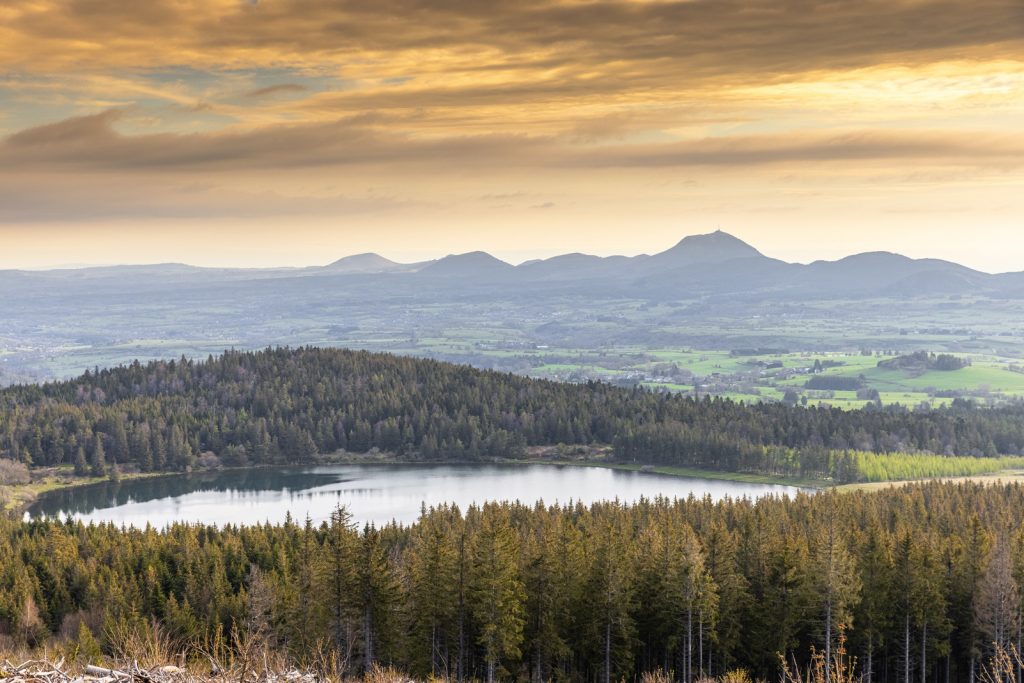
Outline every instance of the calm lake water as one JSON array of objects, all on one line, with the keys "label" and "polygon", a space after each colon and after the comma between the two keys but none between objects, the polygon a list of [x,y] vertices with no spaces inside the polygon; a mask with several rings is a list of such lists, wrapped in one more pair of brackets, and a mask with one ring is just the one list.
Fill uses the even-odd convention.
[{"label": "calm lake water", "polygon": [[462,508],[492,500],[516,500],[531,504],[542,499],[545,503],[618,499],[626,502],[659,496],[678,498],[709,495],[713,498],[793,494],[799,489],[787,486],[752,484],[575,466],[535,465],[430,466],[426,465],[333,465],[302,468],[239,470],[181,475],[94,485],[50,492],[41,496],[25,515],[30,518],[71,516],[86,521],[160,527],[175,521],[200,522],[217,525],[284,521],[288,512],[300,523],[308,514],[315,523],[326,519],[338,504],[346,505],[357,523],[385,524],[393,520],[408,524],[417,520],[422,506],[456,503]]}]

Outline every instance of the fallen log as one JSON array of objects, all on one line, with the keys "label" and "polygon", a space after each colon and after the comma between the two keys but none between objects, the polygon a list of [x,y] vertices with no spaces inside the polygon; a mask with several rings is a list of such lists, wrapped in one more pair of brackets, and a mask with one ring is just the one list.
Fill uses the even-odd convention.
[{"label": "fallen log", "polygon": [[115,679],[131,678],[130,674],[116,670],[103,668],[93,665],[87,665],[84,670],[86,675],[99,678],[106,678],[111,677]]}]

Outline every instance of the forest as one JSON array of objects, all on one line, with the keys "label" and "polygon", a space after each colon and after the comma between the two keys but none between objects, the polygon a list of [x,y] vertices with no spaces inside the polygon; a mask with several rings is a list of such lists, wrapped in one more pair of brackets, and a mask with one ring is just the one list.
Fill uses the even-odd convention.
[{"label": "forest", "polygon": [[871,493],[836,493],[714,501],[709,498],[551,507],[492,503],[480,507],[426,509],[410,527],[356,528],[341,506],[325,521],[219,528],[179,524],[160,531],[52,520],[28,523],[0,520],[0,641],[0,645],[60,648],[70,657],[117,653],[124,633],[160,633],[171,652],[206,651],[217,642],[281,653],[306,667],[330,666],[335,674],[357,674],[379,663],[447,680],[618,681],[660,669],[682,682],[743,670],[755,679],[778,680],[782,662],[804,668],[815,653],[849,652],[863,681],[966,681],[982,675],[994,652],[1020,647],[1024,582],[1024,486],[929,483]]},{"label": "forest", "polygon": [[311,348],[278,348],[255,352],[230,351],[202,362],[184,359],[93,370],[72,381],[10,387],[0,391],[0,457],[37,467],[73,465],[77,474],[103,475],[120,466],[147,471],[184,471],[201,464],[205,455],[226,466],[305,462],[316,455],[341,451],[360,453],[375,449],[410,460],[467,462],[521,456],[528,447],[542,445],[611,445],[616,461],[854,481],[868,479],[855,452],[991,458],[1024,453],[1024,403],[984,409],[962,399],[947,408],[911,411],[898,405],[857,410],[764,403],[747,404],[720,398],[695,398],[652,389],[615,387],[602,383],[566,384],[429,360],[358,351]]}]

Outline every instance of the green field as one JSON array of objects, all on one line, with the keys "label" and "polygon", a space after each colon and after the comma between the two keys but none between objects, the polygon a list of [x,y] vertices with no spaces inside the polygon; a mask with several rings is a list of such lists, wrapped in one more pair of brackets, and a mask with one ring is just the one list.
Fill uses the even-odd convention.
[{"label": "green field", "polygon": [[[623,353],[605,352],[603,360],[579,349],[567,353],[586,358],[580,362],[540,362],[528,370],[528,375],[563,380],[591,379],[628,382],[634,380],[650,388],[679,392],[721,396],[743,401],[782,401],[787,390],[796,391],[802,401],[809,405],[830,405],[847,408],[860,408],[873,401],[852,390],[814,390],[805,387],[816,360],[826,366],[817,374],[823,377],[844,377],[858,380],[863,390],[877,390],[881,404],[899,404],[914,407],[927,403],[933,407],[945,406],[958,396],[986,403],[995,403],[1024,398],[1024,373],[1009,370],[1016,359],[977,354],[961,355],[971,362],[970,366],[954,371],[929,370],[921,372],[878,367],[879,362],[891,359],[891,355],[862,355],[858,353],[794,353],[736,356],[724,351],[683,349],[653,349],[645,352],[631,349]],[[544,355],[537,351],[523,355],[543,361]],[[635,363],[637,355],[645,359]],[[768,369],[772,363],[782,366]]]},{"label": "green field", "polygon": [[[309,306],[288,302],[275,308],[252,307],[242,300],[220,299],[192,307],[161,299],[140,305],[60,306],[61,325],[27,307],[14,322],[30,332],[13,337],[0,336],[0,385],[72,377],[91,367],[184,356],[201,359],[224,350],[308,345],[345,347],[425,357],[559,381],[595,380],[703,396],[722,396],[742,401],[782,401],[791,390],[804,405],[829,405],[852,409],[866,406],[876,390],[882,404],[943,406],[960,396],[985,404],[1024,399],[1024,374],[1010,371],[1010,365],[1024,366],[1024,305],[1018,302],[969,297],[939,297],[909,300],[791,300],[763,306],[699,298],[658,301],[577,294],[534,300],[438,300],[401,298],[381,303],[355,291]],[[955,371],[910,372],[877,367],[880,361],[919,350],[951,354],[970,360],[971,366]],[[820,376],[858,379],[863,392],[811,390],[805,387],[816,361],[824,366]]]}]

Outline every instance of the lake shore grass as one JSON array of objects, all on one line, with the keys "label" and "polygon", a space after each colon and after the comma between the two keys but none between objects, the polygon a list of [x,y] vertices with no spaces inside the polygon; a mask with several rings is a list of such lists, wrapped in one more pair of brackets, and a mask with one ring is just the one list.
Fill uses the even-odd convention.
[{"label": "lake shore grass", "polygon": [[[32,471],[32,482],[24,484],[0,486],[0,513],[15,516],[23,515],[39,496],[52,491],[92,485],[110,481],[110,476],[75,476],[71,465],[70,466],[52,467]],[[119,480],[123,481],[176,475],[181,473],[175,472],[127,472],[118,474]]]},{"label": "lake shore grass", "polygon": [[983,474],[960,476],[945,476],[876,482],[851,483],[835,486],[836,490],[842,492],[864,491],[868,492],[877,491],[909,484],[937,481],[955,483],[963,483],[967,482],[982,483],[988,485],[997,485],[1015,483],[1024,483],[1024,470],[1005,470]]}]

